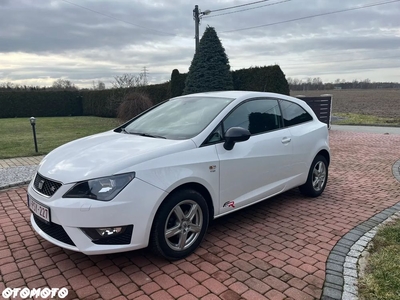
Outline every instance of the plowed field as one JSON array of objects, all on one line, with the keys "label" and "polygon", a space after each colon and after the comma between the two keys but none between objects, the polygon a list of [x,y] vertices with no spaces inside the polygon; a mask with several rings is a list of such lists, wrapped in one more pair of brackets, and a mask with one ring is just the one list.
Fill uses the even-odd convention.
[{"label": "plowed field", "polygon": [[374,90],[330,90],[308,91],[291,91],[292,96],[300,95],[311,96],[319,96],[322,94],[333,94],[333,114],[338,113],[348,113],[370,115],[378,117],[400,119],[400,89],[395,90],[381,89]]}]

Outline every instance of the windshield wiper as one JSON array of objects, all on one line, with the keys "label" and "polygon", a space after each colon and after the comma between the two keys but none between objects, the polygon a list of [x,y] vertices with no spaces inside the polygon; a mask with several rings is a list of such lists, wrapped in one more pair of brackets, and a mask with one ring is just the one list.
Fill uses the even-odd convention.
[{"label": "windshield wiper", "polygon": [[149,134],[145,133],[131,132],[127,132],[127,133],[136,135],[148,137],[155,138],[159,138],[166,139],[166,137],[162,136]]}]

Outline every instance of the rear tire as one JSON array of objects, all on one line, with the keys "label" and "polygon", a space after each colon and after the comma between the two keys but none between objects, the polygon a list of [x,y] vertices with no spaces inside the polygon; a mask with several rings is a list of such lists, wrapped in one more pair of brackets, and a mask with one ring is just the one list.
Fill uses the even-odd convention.
[{"label": "rear tire", "polygon": [[151,231],[150,242],[150,246],[153,252],[169,260],[176,260],[181,259],[191,254],[199,245],[203,239],[207,230],[209,222],[209,211],[207,203],[203,196],[195,190],[179,190],[168,196],[161,205],[156,214]]},{"label": "rear tire", "polygon": [[328,178],[328,165],[327,161],[323,155],[317,155],[313,161],[310,168],[307,180],[305,184],[299,187],[301,193],[307,196],[312,197],[316,197],[320,196],[323,192],[326,186]]}]

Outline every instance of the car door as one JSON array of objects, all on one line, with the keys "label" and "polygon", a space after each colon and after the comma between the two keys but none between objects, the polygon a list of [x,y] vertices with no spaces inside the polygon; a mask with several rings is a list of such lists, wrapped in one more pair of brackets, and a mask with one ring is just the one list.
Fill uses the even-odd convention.
[{"label": "car door", "polygon": [[243,103],[231,112],[222,123],[222,129],[225,133],[230,127],[242,127],[250,131],[251,135],[249,140],[235,144],[232,150],[226,150],[222,143],[217,144],[216,148],[220,163],[220,213],[224,213],[234,208],[242,207],[280,192],[285,188],[288,164],[288,159],[292,152],[290,131],[283,127],[280,109],[277,99],[254,99]]},{"label": "car door", "polygon": [[320,127],[313,122],[313,117],[299,105],[291,101],[281,100],[280,105],[284,121],[284,126],[290,130],[291,137],[292,141],[291,141],[293,148],[293,154],[290,158],[291,167],[289,175],[293,178],[293,185],[295,186],[303,182],[307,175],[312,161],[316,154],[314,149],[315,145],[315,133],[313,131]]}]

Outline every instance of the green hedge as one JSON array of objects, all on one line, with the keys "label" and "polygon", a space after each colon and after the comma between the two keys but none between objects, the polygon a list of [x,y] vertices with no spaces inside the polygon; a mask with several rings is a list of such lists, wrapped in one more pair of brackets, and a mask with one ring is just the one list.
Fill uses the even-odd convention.
[{"label": "green hedge", "polygon": [[[288,95],[290,94],[289,86],[284,74],[278,64],[273,66],[255,67],[233,71],[231,71],[235,90],[260,91],[273,92]],[[172,73],[170,82],[171,90],[171,97],[179,96],[183,94],[185,80],[187,76],[187,73],[180,74],[178,70],[175,69]]]},{"label": "green hedge", "polygon": [[[98,91],[89,90],[73,91],[0,91],[0,118],[29,117],[33,116],[38,117],[65,116],[73,116],[90,115],[104,117],[116,117],[117,109],[124,96],[130,90],[124,89],[110,89]],[[141,87],[134,89],[137,91],[141,91],[147,94],[155,105],[170,97],[170,86],[168,82],[162,84],[158,84]]]},{"label": "green hedge", "polygon": [[82,91],[82,97],[83,115],[87,115],[103,117],[115,117],[118,106],[122,102],[122,98],[125,94],[126,90],[124,89],[107,89],[109,90],[91,91]]},{"label": "green hedge", "polygon": [[171,97],[176,97],[182,95],[185,87],[186,77],[187,79],[187,73],[182,74],[181,75],[177,69],[174,69],[171,75],[170,88],[170,93]]},{"label": "green hedge", "polygon": [[289,86],[284,74],[281,69],[278,65],[273,65],[274,66],[255,67],[233,71],[232,74],[234,85],[235,90],[257,91],[261,91],[278,93],[288,95],[290,94]]},{"label": "green hedge", "polygon": [[[124,96],[130,90],[124,89],[111,89],[98,91],[89,90],[73,91],[0,91],[0,118],[27,117],[73,116],[90,115],[104,117],[116,117],[117,109]],[[284,74],[278,65],[273,66],[257,67],[232,71],[233,82],[235,90],[268,91],[289,95],[289,86]],[[187,74],[181,74],[175,69],[172,73],[170,82],[140,87],[133,90],[145,92],[155,105],[171,97],[182,95]]]},{"label": "green hedge", "polygon": [[104,117],[116,117],[118,107],[122,101],[123,97],[130,91],[136,91],[145,93],[152,101],[153,104],[157,104],[169,98],[170,93],[169,90],[169,82],[165,83],[145,86],[132,89],[113,89],[97,91],[82,91],[83,101],[82,100],[83,108],[83,115],[90,115]]},{"label": "green hedge", "polygon": [[166,83],[149,85],[142,87],[138,88],[138,91],[142,91],[147,94],[154,104],[157,104],[161,102],[170,98],[171,98],[170,86],[170,82],[164,82]]},{"label": "green hedge", "polygon": [[33,116],[38,117],[63,116],[82,116],[82,100],[78,91],[0,91],[0,118],[29,117]]}]

